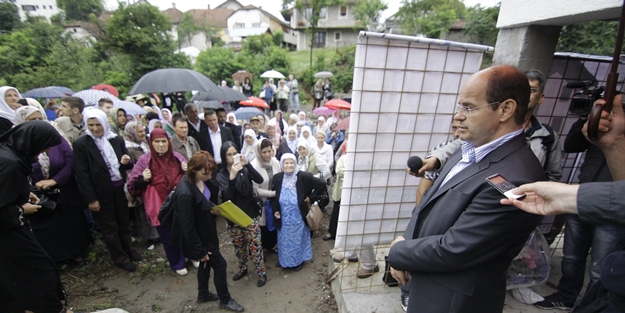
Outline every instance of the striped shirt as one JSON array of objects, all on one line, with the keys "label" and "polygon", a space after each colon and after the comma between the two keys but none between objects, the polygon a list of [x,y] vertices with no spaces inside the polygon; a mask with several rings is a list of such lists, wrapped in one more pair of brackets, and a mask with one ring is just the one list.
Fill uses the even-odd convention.
[{"label": "striped shirt", "polygon": [[472,143],[466,142],[462,146],[462,158],[449,172],[440,186],[443,186],[444,184],[458,173],[470,165],[481,161],[490,153],[519,134],[523,133],[524,129],[521,128],[517,130],[504,135],[488,143],[478,147]]}]

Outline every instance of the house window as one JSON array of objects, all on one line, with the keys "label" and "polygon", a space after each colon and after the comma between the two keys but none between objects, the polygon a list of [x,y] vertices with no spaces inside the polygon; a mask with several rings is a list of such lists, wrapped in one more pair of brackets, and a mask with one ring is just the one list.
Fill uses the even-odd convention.
[{"label": "house window", "polygon": [[226,29],[224,29],[224,33],[225,35],[229,35],[229,31],[226,27]]},{"label": "house window", "polygon": [[327,9],[325,8],[321,8],[320,13],[320,19],[326,19],[327,17],[327,13],[326,15]]},{"label": "house window", "polygon": [[252,23],[252,27],[255,28],[260,28],[260,26],[261,28],[260,23]]},{"label": "house window", "polygon": [[51,9],[53,9],[53,6],[51,5],[48,7]]},{"label": "house window", "polygon": [[240,28],[245,28],[245,23],[235,23],[234,26],[235,29]]},{"label": "house window", "polygon": [[[305,8],[305,10],[304,15],[306,20],[310,21],[312,17],[312,8]],[[319,13],[320,19],[326,19],[326,12],[327,12],[326,8],[321,8],[320,12]]]},{"label": "house window", "polygon": [[26,12],[36,11],[36,7],[33,5],[22,5],[22,10],[24,10]]},{"label": "house window", "polygon": [[340,6],[339,11],[339,17],[347,17],[347,6],[343,5],[345,6]]},{"label": "house window", "polygon": [[313,43],[313,48],[320,48],[325,47],[326,43],[326,32],[317,32],[314,34]]},{"label": "house window", "polygon": [[341,39],[341,34],[342,36],[341,32],[335,32],[334,36],[334,40],[336,41],[340,41]]}]

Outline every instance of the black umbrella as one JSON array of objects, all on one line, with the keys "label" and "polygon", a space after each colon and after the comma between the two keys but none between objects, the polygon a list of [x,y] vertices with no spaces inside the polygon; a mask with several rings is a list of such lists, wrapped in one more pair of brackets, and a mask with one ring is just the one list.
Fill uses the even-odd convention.
[{"label": "black umbrella", "polygon": [[218,101],[213,100],[211,101],[197,101],[196,104],[198,108],[203,108],[216,110],[217,109],[224,108],[222,104]]},{"label": "black umbrella", "polygon": [[217,90],[217,85],[204,75],[198,72],[189,69],[175,68],[170,68],[166,69],[161,69],[150,72],[142,76],[127,93],[132,94],[162,92],[175,92],[196,90],[201,91],[206,91]]},{"label": "black umbrella", "polygon": [[230,88],[226,88],[219,86],[217,90],[212,90],[208,92],[203,92],[201,91],[194,95],[190,100],[193,101],[210,101],[214,100],[223,101],[238,101],[247,100],[248,98],[243,94]]}]

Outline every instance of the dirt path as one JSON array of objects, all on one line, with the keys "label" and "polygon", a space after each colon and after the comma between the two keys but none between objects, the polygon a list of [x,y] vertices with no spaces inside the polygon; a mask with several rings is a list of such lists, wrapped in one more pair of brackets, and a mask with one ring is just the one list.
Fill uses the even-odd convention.
[{"label": "dirt path", "polygon": [[[129,273],[115,267],[110,260],[102,243],[91,248],[90,256],[93,262],[82,268],[67,268],[61,273],[69,295],[69,306],[76,309],[90,311],[111,308],[121,308],[131,313],[158,312],[200,312],[218,310],[218,302],[197,303],[197,272],[189,262],[187,268],[190,273],[186,276],[180,276],[170,270],[164,261],[165,255],[162,245],[157,245],[151,252],[142,245],[135,246],[146,259],[139,264],[139,269],[133,273]],[[256,287],[257,276],[253,272],[253,264],[248,264],[252,269],[248,275],[238,282],[232,281],[232,277],[238,269],[236,259],[230,239],[225,230],[225,222],[221,217],[217,224],[221,242],[221,251],[228,262],[228,284],[231,296],[249,312],[316,312],[323,313],[338,312],[337,305],[329,287],[325,285],[328,262],[330,258],[329,250],[333,248],[333,241],[322,241],[323,232],[317,232],[313,237],[313,259],[305,264],[304,269],[298,272],[273,267],[277,260],[277,254],[265,252],[265,257],[268,279],[267,284],[261,288]],[[211,274],[210,291],[215,292]],[[328,224],[330,209],[326,214],[324,221]]]}]

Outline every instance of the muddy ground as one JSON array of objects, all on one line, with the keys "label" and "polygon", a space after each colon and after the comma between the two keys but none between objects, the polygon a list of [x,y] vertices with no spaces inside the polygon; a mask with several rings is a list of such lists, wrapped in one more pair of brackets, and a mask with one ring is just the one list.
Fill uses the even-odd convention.
[{"label": "muddy ground", "polygon": [[[197,270],[188,262],[188,276],[180,276],[173,272],[165,262],[165,255],[162,245],[158,245],[151,251],[147,249],[145,244],[136,243],[136,249],[145,257],[144,261],[138,263],[138,270],[133,273],[126,272],[114,266],[103,244],[98,240],[90,249],[89,256],[92,262],[81,268],[62,266],[62,277],[69,295],[69,306],[78,310],[93,311],[111,308],[121,308],[131,313],[164,312],[202,312],[219,310],[217,302],[197,303]],[[228,262],[228,285],[231,296],[249,312],[312,312],[325,313],[338,312],[337,305],[329,285],[324,284],[328,273],[327,268],[334,242],[322,240],[329,219],[332,205],[324,217],[325,224],[321,231],[315,233],[312,240],[313,247],[313,259],[305,263],[304,268],[300,272],[273,267],[277,260],[277,254],[265,251],[265,260],[268,278],[267,284],[260,288],[256,286],[257,277],[253,271],[253,264],[248,262],[249,274],[240,281],[233,281],[232,277],[238,270],[238,265],[230,238],[226,233],[225,220],[219,216],[218,225],[222,254]],[[211,273],[210,291],[215,292]]]}]

